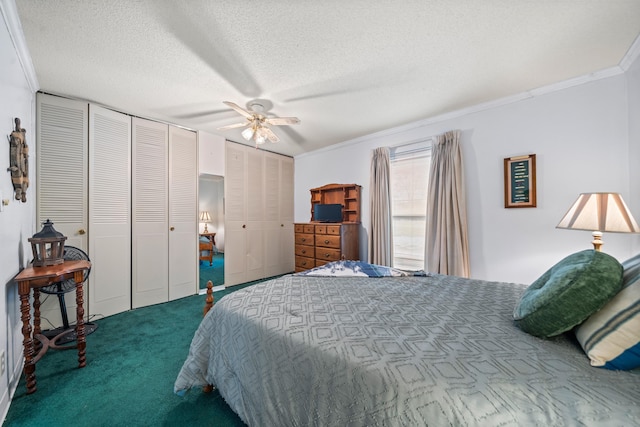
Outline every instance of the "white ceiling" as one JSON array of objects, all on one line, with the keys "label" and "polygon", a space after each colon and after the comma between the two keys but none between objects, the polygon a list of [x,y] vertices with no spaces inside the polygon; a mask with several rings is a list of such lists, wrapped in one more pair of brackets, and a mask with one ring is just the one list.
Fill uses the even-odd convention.
[{"label": "white ceiling", "polygon": [[383,0],[274,0],[267,2],[244,0],[136,0],[15,0],[41,90],[95,102],[131,114],[218,134],[241,143],[240,128],[222,132],[216,128],[242,121],[242,117],[221,103],[226,100],[245,107],[250,99],[267,99],[272,105],[268,115],[299,117],[300,125],[273,128],[282,141],[267,147],[270,151],[294,155],[423,119],[513,95],[617,66],[640,32],[640,0]]}]

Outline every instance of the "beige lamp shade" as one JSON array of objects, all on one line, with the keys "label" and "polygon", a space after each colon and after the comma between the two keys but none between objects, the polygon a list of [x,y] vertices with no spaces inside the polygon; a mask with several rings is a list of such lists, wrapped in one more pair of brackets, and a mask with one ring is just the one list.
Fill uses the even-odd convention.
[{"label": "beige lamp shade", "polygon": [[598,251],[602,243],[600,237],[603,232],[630,233],[640,233],[640,228],[619,193],[582,193],[562,219],[556,228],[583,230],[592,231],[594,236],[594,248]]},{"label": "beige lamp shade", "polygon": [[201,211],[200,216],[200,222],[203,222],[205,225],[204,229],[204,233],[208,233],[208,229],[207,224],[211,222],[211,217],[208,211]]}]

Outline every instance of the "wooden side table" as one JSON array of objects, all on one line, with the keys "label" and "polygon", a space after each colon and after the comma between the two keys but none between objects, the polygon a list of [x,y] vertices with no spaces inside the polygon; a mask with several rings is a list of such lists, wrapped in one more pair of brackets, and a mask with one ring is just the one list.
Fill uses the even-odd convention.
[{"label": "wooden side table", "polygon": [[[76,326],[77,344],[68,348],[78,348],[78,356],[79,368],[86,366],[86,344],[84,324],[83,289],[84,271],[91,267],[91,262],[84,260],[70,260],[54,266],[38,267],[29,266],[20,272],[15,279],[18,284],[21,314],[24,352],[24,371],[26,379],[27,394],[34,393],[37,389],[36,384],[35,365],[46,352],[50,346],[50,342],[55,344],[56,338],[50,340],[41,334],[40,319],[40,288],[72,277],[77,284],[76,290],[77,320]],[[33,330],[31,326],[29,297],[32,288],[34,296],[34,315]],[[35,352],[34,339],[42,343],[42,347],[36,356]]]}]

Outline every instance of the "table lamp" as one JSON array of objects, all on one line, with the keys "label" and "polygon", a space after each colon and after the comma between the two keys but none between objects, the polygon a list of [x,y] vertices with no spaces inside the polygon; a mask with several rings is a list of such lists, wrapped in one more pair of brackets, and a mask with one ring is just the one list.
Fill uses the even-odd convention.
[{"label": "table lamp", "polygon": [[204,229],[204,233],[208,233],[207,223],[211,222],[211,218],[209,212],[207,211],[202,211],[200,214],[200,220],[202,223],[203,221],[205,225]]},{"label": "table lamp", "polygon": [[564,216],[556,228],[570,229],[592,231],[593,239],[592,243],[596,251],[600,251],[603,242],[601,238],[604,232],[631,233],[640,233],[640,228],[619,193],[582,193]]}]

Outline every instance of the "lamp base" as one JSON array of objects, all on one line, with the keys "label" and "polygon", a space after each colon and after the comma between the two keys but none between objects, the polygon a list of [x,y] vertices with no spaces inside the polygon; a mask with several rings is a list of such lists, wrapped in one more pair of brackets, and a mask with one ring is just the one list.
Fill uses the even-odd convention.
[{"label": "lamp base", "polygon": [[604,233],[597,231],[592,232],[593,239],[591,243],[592,243],[594,247],[594,250],[599,251],[601,251],[601,247],[603,244],[603,242],[601,238],[603,234]]},{"label": "lamp base", "polygon": [[204,234],[208,233],[208,230],[206,222],[205,225],[203,233],[206,233]]}]

